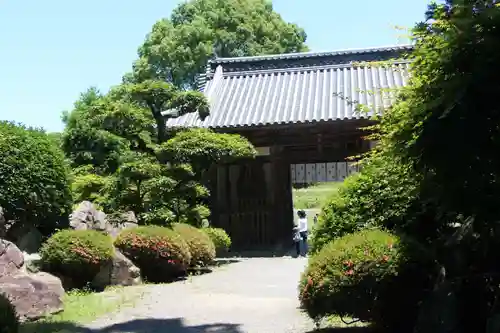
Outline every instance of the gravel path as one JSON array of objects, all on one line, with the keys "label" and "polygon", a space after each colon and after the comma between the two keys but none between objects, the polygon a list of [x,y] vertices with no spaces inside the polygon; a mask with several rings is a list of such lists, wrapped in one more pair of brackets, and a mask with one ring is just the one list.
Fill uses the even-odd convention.
[{"label": "gravel path", "polygon": [[214,272],[200,276],[193,277],[185,281],[164,285],[147,286],[147,294],[132,308],[127,308],[107,318],[101,318],[87,327],[103,333],[189,333],[213,332],[226,333],[305,333],[313,329],[313,323],[298,310],[297,291],[297,283],[307,259],[281,258],[249,258],[217,268]]}]

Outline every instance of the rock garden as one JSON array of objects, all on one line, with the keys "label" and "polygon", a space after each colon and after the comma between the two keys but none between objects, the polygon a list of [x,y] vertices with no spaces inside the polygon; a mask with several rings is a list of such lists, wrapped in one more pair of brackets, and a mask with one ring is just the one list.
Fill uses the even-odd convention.
[{"label": "rock garden", "polygon": [[[216,134],[206,130],[193,130],[190,145],[211,145],[193,155],[191,147],[184,147],[185,139],[175,141],[175,135],[160,146],[157,142],[159,133],[150,133],[148,148],[139,153],[124,131],[118,145],[111,143],[118,138],[118,127],[104,129],[101,125],[87,123],[98,118],[86,118],[94,107],[100,108],[101,121],[110,116],[126,119],[134,115],[115,114],[113,103],[104,96],[96,97],[94,106],[87,105],[85,112],[78,108],[72,113],[67,128],[61,137],[54,138],[39,130],[7,122],[0,122],[0,276],[1,312],[0,331],[8,333],[17,333],[19,324],[39,320],[50,320],[69,310],[64,302],[69,299],[72,306],[84,307],[73,302],[82,293],[99,292],[126,286],[134,286],[143,283],[167,283],[194,274],[209,271],[217,252],[222,253],[230,247],[230,239],[224,230],[209,227],[208,219],[210,212],[206,206],[208,190],[203,184],[203,174],[217,158],[244,156],[252,156],[254,149],[246,140],[237,136]],[[148,110],[129,100],[127,110],[140,113]],[[179,94],[182,101],[192,98],[198,101],[190,106],[202,107],[205,100]],[[148,89],[170,89],[167,84],[150,85]],[[149,120],[140,118],[136,125],[147,126]],[[198,163],[191,162],[197,156],[201,156]],[[104,149],[114,145],[115,152]],[[208,152],[216,152],[214,160]],[[90,132],[88,125],[96,129]]]},{"label": "rock garden", "polygon": [[[70,216],[70,228],[56,232],[50,237],[39,244],[28,243],[30,248],[40,247],[38,253],[23,252],[16,244],[4,239],[0,239],[0,289],[7,300],[11,301],[20,322],[32,321],[64,311],[64,296],[66,291],[81,289],[101,291],[111,286],[132,286],[141,284],[145,281],[161,283],[173,281],[210,266],[215,258],[216,250],[226,250],[227,241],[221,248],[219,237],[212,238],[214,234],[227,236],[223,230],[212,228],[198,228],[182,223],[172,225],[172,227],[146,226],[138,226],[132,212],[124,214],[120,222],[110,222],[105,214],[89,202],[82,202]],[[9,302],[3,301],[2,312],[11,308]],[[26,244],[24,236],[19,243]],[[217,249],[214,240],[220,245]]]}]

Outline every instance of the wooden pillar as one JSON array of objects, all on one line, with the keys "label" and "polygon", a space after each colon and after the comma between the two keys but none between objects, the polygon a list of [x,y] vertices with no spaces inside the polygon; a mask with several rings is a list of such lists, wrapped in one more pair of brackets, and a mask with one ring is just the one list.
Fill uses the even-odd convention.
[{"label": "wooden pillar", "polygon": [[273,173],[271,189],[273,194],[273,201],[272,220],[274,228],[273,237],[277,245],[287,241],[290,237],[293,225],[293,204],[291,187],[290,168],[288,161],[282,154],[283,150],[281,146],[273,146],[271,149],[271,155],[270,157],[272,173]]}]

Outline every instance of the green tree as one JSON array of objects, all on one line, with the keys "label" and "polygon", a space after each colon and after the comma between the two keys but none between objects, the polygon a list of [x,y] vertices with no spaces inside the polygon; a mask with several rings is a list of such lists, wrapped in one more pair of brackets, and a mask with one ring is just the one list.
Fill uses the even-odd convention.
[{"label": "green tree", "polygon": [[222,134],[214,132],[208,129],[198,128],[185,130],[180,132],[159,147],[158,154],[161,160],[166,161],[171,161],[182,164],[184,163],[192,165],[195,173],[201,177],[209,169],[211,165],[223,162],[231,162],[237,159],[242,158],[254,157],[256,153],[255,149],[246,139],[239,135],[233,134]]},{"label": "green tree", "polygon": [[[236,135],[216,134],[208,130],[166,131],[165,118],[174,117],[191,112],[198,112],[202,117],[208,114],[208,105],[205,97],[200,92],[182,91],[168,83],[148,80],[140,83],[127,83],[115,87],[106,95],[102,95],[92,88],[85,92],[75,104],[74,110],[64,116],[66,127],[62,137],[62,146],[74,169],[72,187],[75,199],[93,201],[109,211],[133,210],[142,223],[163,224],[173,222],[187,222],[200,226],[210,213],[205,206],[208,190],[200,184],[202,170],[207,168],[207,156],[215,154],[210,161],[217,162],[230,158],[254,156],[255,151],[248,141]],[[179,145],[185,138],[188,145]],[[198,149],[189,152],[189,145]]]},{"label": "green tree", "polygon": [[151,32],[138,50],[139,58],[133,65],[133,73],[127,74],[124,79],[128,82],[136,82],[154,78],[165,80],[183,88],[194,88],[197,75],[204,72],[207,61],[215,56],[222,57],[231,57],[300,52],[308,50],[305,45],[306,35],[303,29],[294,24],[285,22],[280,15],[273,10],[272,2],[265,0],[237,0],[233,1],[217,0],[191,0],[181,4],[174,10],[169,19],[163,19],[154,24]]},{"label": "green tree", "polygon": [[1,120],[0,125],[0,205],[3,209],[4,218],[15,221],[14,227],[28,225],[36,227],[46,235],[63,226],[67,223],[67,217],[71,208],[71,195],[68,177],[68,169],[61,151],[43,131],[7,122]]},{"label": "green tree", "polygon": [[405,236],[423,245],[421,249],[432,254],[436,267],[428,273],[432,279],[432,290],[421,305],[421,319],[418,323],[418,332],[441,332],[445,331],[468,332],[498,331],[500,311],[499,300],[500,270],[498,253],[500,249],[500,231],[498,224],[500,213],[498,202],[500,195],[500,134],[498,127],[500,116],[495,98],[500,92],[500,84],[496,78],[500,54],[500,9],[498,1],[449,0],[442,4],[432,3],[428,9],[426,21],[417,25],[413,32],[415,44],[410,85],[401,93],[400,101],[383,117],[379,127],[383,151],[392,155],[394,163],[408,163],[422,178],[419,195],[423,204],[431,203],[435,209],[421,218],[412,220],[412,224],[426,229],[428,233],[416,232],[422,228],[412,228],[413,232],[406,232]]},{"label": "green tree", "polygon": [[118,99],[149,111],[152,118],[155,122],[156,128],[156,142],[159,143],[165,142],[169,137],[166,126],[166,119],[178,117],[188,113],[197,112],[200,118],[204,119],[209,113],[208,103],[205,97],[202,93],[195,91],[182,91],[171,84],[157,80],[148,80],[138,83],[128,83],[117,86],[109,94],[114,101]]}]

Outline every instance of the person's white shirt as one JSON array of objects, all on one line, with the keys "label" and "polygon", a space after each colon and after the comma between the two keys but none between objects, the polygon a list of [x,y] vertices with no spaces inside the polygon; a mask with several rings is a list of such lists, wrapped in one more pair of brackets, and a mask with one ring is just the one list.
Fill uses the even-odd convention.
[{"label": "person's white shirt", "polygon": [[299,218],[298,222],[299,228],[299,232],[304,232],[308,231],[308,223],[307,218]]}]

